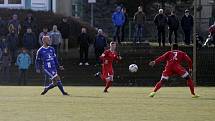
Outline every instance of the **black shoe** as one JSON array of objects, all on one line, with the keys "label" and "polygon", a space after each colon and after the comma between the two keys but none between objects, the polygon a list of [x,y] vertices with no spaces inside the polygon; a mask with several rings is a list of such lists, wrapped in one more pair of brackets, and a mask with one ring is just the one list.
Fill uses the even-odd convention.
[{"label": "black shoe", "polygon": [[62,94],[68,96],[70,95],[66,92],[65,92]]},{"label": "black shoe", "polygon": [[105,93],[108,93],[108,91],[106,90],[102,91]]},{"label": "black shoe", "polygon": [[95,77],[99,77],[101,74],[101,72],[96,72],[98,73],[94,74]]},{"label": "black shoe", "polygon": [[49,90],[45,89],[44,90],[41,94],[41,95],[45,95],[48,91]]}]

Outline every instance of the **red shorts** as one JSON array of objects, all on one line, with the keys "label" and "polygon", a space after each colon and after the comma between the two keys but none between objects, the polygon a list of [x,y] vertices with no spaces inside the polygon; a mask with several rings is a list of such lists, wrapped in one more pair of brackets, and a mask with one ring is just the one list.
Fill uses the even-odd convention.
[{"label": "red shorts", "polygon": [[113,77],[114,73],[113,68],[109,68],[105,67],[107,68],[103,67],[102,68],[102,75],[101,76],[102,80],[107,81],[105,80],[109,77]]},{"label": "red shorts", "polygon": [[170,76],[174,75],[178,75],[182,77],[183,78],[189,75],[189,74],[186,70],[185,68],[180,65],[176,65],[172,66],[166,66],[164,72],[163,70],[162,77],[160,78],[164,79],[168,79]]}]

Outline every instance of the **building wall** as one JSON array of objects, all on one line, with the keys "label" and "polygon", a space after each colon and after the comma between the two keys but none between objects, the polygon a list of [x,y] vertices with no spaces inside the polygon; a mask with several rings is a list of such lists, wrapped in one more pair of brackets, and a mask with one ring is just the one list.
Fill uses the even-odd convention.
[{"label": "building wall", "polygon": [[72,1],[74,0],[56,0],[56,13],[62,14],[68,16],[72,16]]}]

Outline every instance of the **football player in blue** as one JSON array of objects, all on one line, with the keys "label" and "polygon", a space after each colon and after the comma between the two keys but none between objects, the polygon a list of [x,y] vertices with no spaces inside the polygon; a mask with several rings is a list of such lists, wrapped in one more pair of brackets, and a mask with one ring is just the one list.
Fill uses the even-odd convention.
[{"label": "football player in blue", "polygon": [[42,40],[43,42],[43,46],[38,49],[35,62],[36,70],[37,73],[40,73],[42,68],[44,71],[44,73],[48,75],[52,81],[49,85],[44,88],[44,90],[41,94],[41,95],[45,95],[48,91],[56,86],[59,88],[63,95],[69,95],[68,93],[64,91],[64,90],[60,77],[57,72],[58,68],[60,70],[64,70],[63,66],[60,66],[57,59],[54,48],[48,45],[51,45],[51,41],[49,36],[43,36]]}]

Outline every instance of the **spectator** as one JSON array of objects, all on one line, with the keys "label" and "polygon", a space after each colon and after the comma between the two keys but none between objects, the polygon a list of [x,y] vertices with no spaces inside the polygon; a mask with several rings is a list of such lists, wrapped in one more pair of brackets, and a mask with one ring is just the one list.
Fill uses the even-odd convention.
[{"label": "spectator", "polygon": [[10,80],[10,71],[12,59],[11,58],[8,48],[5,48],[2,55],[2,64],[1,65],[2,73],[3,77],[2,75],[3,79],[2,80],[6,82],[9,82]]},{"label": "spectator", "polygon": [[35,34],[33,33],[31,28],[27,28],[27,32],[24,34],[23,39],[23,44],[26,49],[31,52],[32,50],[36,48],[37,42]]},{"label": "spectator", "polygon": [[125,21],[125,17],[123,11],[122,13],[121,8],[119,5],[116,9],[116,10],[112,15],[112,21],[115,27],[114,40],[115,42],[117,38],[119,45],[121,42],[120,37],[120,33],[122,32],[120,32],[123,25]]},{"label": "spectator", "polygon": [[2,38],[1,39],[0,44],[0,48],[2,51],[6,48],[9,48],[8,43],[5,37],[4,37]]},{"label": "spectator", "polygon": [[1,37],[6,36],[7,30],[7,26],[5,21],[1,19],[3,18],[0,16],[0,38],[3,38]]},{"label": "spectator", "polygon": [[25,32],[26,32],[28,28],[31,28],[32,30],[32,32],[37,33],[37,25],[34,18],[33,19],[32,14],[27,14],[27,16],[24,21],[23,27]]},{"label": "spectator", "polygon": [[12,17],[12,18],[8,23],[9,27],[11,24],[13,25],[15,29],[15,33],[18,35],[19,35],[21,28],[21,27],[20,23],[18,19],[18,15],[16,14],[15,13]]},{"label": "spectator", "polygon": [[146,18],[145,13],[143,11],[141,5],[140,7],[139,5],[138,10],[134,15],[135,29],[135,36],[134,43],[139,42],[141,41],[144,27],[144,25]]},{"label": "spectator", "polygon": [[28,70],[31,63],[31,59],[27,52],[28,51],[24,48],[22,48],[22,52],[18,55],[16,62],[17,67],[18,65],[19,72],[18,85],[21,85],[22,80],[25,86],[27,84],[26,79],[27,81],[26,76],[28,74],[26,74]]},{"label": "spectator", "polygon": [[211,43],[214,45],[215,45],[215,22],[214,20],[214,24],[209,27],[209,35],[212,39]]},{"label": "spectator", "polygon": [[199,33],[196,33],[196,41],[197,49],[198,49],[202,48],[204,40],[202,36],[199,35]]},{"label": "spectator", "polygon": [[186,9],[185,11],[185,15],[182,17],[181,22],[181,26],[184,33],[184,38],[185,36],[184,41],[186,45],[190,45],[190,37],[193,26],[194,21],[193,23],[193,17],[189,14],[189,10]]},{"label": "spectator", "polygon": [[[86,28],[82,28],[81,31],[81,33],[78,38],[78,43],[80,47],[80,63],[79,64],[80,66],[84,64],[83,63],[87,66],[89,65],[88,60],[88,51],[90,43],[90,38],[88,34],[87,33]],[[85,55],[85,58],[83,58],[83,55]]]},{"label": "spectator", "polygon": [[105,36],[103,34],[103,30],[102,29],[98,29],[98,33],[95,39],[94,45],[95,53],[96,61],[96,65],[99,64],[100,64],[100,58],[99,58],[104,51],[105,49],[106,46],[107,48],[107,42]]},{"label": "spectator", "polygon": [[167,21],[169,32],[169,43],[171,46],[172,42],[172,35],[174,31],[175,40],[175,43],[178,43],[177,38],[177,33],[179,26],[179,22],[178,18],[175,14],[173,10],[170,15],[168,17],[168,21]]},{"label": "spectator", "polygon": [[165,45],[165,27],[167,23],[167,19],[163,12],[163,9],[159,9],[159,14],[156,15],[154,19],[154,22],[157,28],[158,34],[158,38],[159,48],[161,45],[161,37],[162,39],[162,43],[164,47]]},{"label": "spectator", "polygon": [[125,17],[125,21],[122,26],[121,33],[121,42],[124,41],[125,35],[125,28],[128,22],[128,15],[125,7],[123,7],[122,12],[123,12]]},{"label": "spectator", "polygon": [[37,43],[37,42],[35,34],[33,33],[31,28],[27,28],[27,32],[24,34],[23,39],[23,44],[24,48],[26,48],[31,54],[32,62],[33,62],[35,55],[36,51],[35,53],[36,49],[35,51]]},{"label": "spectator", "polygon": [[62,51],[65,47],[65,51],[68,52],[69,38],[69,36],[71,31],[70,27],[71,28],[70,24],[68,22],[67,18],[63,18],[62,21],[59,26],[59,29],[62,35],[63,40],[61,45]]},{"label": "spectator", "polygon": [[18,45],[18,40],[19,42],[18,36],[15,31],[15,29],[11,27],[11,28],[8,35],[7,36],[7,40],[6,40],[8,44],[8,48],[12,58],[12,62],[15,62],[16,58],[17,51]]},{"label": "spectator", "polygon": [[61,43],[62,43],[62,39],[61,32],[58,30],[57,25],[53,25],[53,27],[52,32],[51,30],[49,34],[52,42],[52,45],[51,46],[55,49],[57,56],[59,55],[58,48],[59,48]]},{"label": "spectator", "polygon": [[42,40],[43,36],[45,36],[49,35],[48,30],[48,28],[47,27],[43,27],[43,31],[39,34],[39,40],[38,41],[41,47],[43,44]]}]

